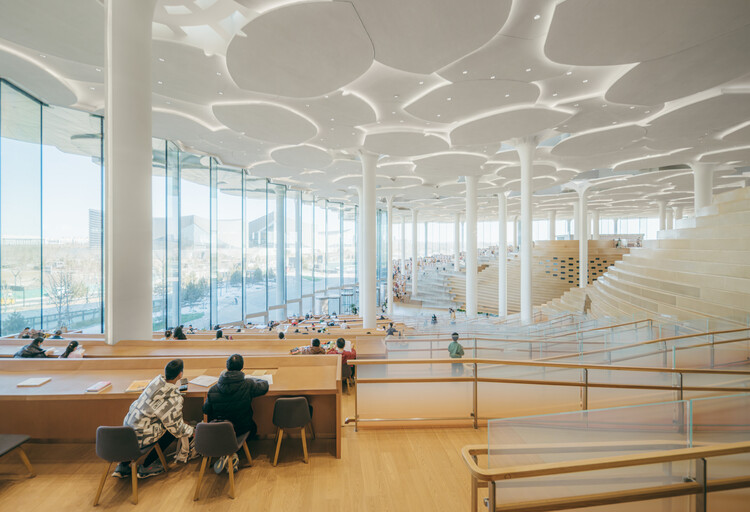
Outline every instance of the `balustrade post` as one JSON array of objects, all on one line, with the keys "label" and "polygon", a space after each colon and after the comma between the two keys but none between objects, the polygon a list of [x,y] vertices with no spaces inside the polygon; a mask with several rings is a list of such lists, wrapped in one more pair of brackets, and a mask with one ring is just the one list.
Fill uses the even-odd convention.
[{"label": "balustrade post", "polygon": [[583,372],[583,382],[582,403],[582,410],[588,410],[588,369],[584,367]]}]

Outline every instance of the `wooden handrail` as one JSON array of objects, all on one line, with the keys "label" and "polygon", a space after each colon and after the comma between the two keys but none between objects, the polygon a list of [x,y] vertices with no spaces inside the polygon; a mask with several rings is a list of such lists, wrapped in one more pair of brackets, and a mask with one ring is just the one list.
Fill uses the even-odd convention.
[{"label": "wooden handrail", "polygon": [[568,336],[568,335],[594,331],[610,329],[622,327],[630,325],[636,325],[642,322],[653,322],[652,318],[648,318],[624,323],[607,326],[598,327],[589,329],[582,330],[572,331],[551,336],[548,338],[557,338],[563,336]]},{"label": "wooden handrail", "polygon": [[513,466],[502,468],[480,468],[473,457],[488,450],[488,445],[470,445],[462,447],[462,456],[470,471],[473,478],[479,481],[494,481],[591,471],[678,461],[737,454],[750,452],[750,441],[742,442],[658,451],[644,454],[633,454],[580,460],[535,464]]},{"label": "wooden handrail", "polygon": [[596,364],[572,363],[560,363],[535,360],[509,360],[478,358],[463,358],[459,359],[447,358],[439,359],[351,359],[346,363],[357,366],[368,365],[431,364],[464,363],[475,364],[486,364],[516,366],[526,366],[552,368],[587,369],[600,370],[629,371],[637,371],[661,373],[706,374],[735,375],[739,376],[750,375],[750,371],[736,370],[703,369],[685,368],[663,368],[628,366],[616,366]]}]

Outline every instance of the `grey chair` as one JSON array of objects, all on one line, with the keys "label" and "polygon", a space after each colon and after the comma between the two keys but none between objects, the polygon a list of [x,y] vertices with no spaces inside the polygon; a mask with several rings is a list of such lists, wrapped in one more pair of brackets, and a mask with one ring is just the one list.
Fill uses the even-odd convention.
[{"label": "grey chair", "polygon": [[157,442],[143,448],[139,447],[136,434],[133,428],[128,426],[99,426],[96,433],[96,454],[108,463],[102,475],[94,501],[93,505],[97,507],[106,479],[109,474],[112,463],[116,463],[130,461],[132,484],[132,499],[134,504],[138,504],[137,471],[137,461],[154,447],[166,472],[167,469],[166,458]]},{"label": "grey chair", "polygon": [[277,465],[280,448],[283,438],[284,430],[300,428],[303,450],[303,462],[308,463],[308,455],[306,437],[306,426],[309,424],[312,430],[312,408],[305,397],[293,397],[289,398],[281,398],[277,399],[274,405],[273,418],[273,423],[277,428],[277,432],[276,449],[273,463],[273,467]]},{"label": "grey chair", "polygon": [[[193,498],[194,502],[199,499],[200,489],[205,470],[212,457],[230,456],[242,448],[248,460],[248,465],[252,466],[252,459],[246,442],[249,432],[236,437],[232,423],[227,421],[222,422],[200,423],[195,428],[195,446],[198,453],[203,456]],[[232,466],[228,465],[227,469],[230,484],[229,495],[234,500],[235,494],[234,472]]]},{"label": "grey chair", "polygon": [[25,443],[31,438],[27,435],[11,434],[0,434],[0,457],[4,456],[12,451],[17,450],[20,457],[27,469],[31,477],[35,476],[33,468],[22,446]]}]

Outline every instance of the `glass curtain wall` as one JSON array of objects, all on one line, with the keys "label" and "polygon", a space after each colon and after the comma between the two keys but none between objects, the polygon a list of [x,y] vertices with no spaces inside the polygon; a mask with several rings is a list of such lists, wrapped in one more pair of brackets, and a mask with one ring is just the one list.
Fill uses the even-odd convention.
[{"label": "glass curtain wall", "polygon": [[52,329],[64,327],[92,332],[103,330],[103,215],[102,118],[87,113],[46,105],[5,81],[0,80],[0,335],[15,334],[25,327]]},{"label": "glass curtain wall", "polygon": [[301,192],[294,190],[286,190],[285,243],[285,264],[287,315],[301,315],[302,274],[301,261],[302,239],[301,220],[302,216],[301,209],[302,205]]}]

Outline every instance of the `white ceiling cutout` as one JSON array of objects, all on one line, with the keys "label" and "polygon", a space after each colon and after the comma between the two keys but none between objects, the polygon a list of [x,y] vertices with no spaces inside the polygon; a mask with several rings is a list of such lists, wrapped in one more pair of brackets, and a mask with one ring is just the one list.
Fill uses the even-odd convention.
[{"label": "white ceiling cutout", "polygon": [[400,157],[416,156],[448,150],[448,143],[440,137],[412,131],[391,131],[382,133],[368,134],[365,139],[364,146],[367,150],[380,154],[385,154]]},{"label": "white ceiling cutout", "polygon": [[522,103],[534,103],[540,94],[537,86],[529,83],[504,80],[487,80],[471,80],[459,82],[434,89],[414,102],[404,107],[407,112],[424,120],[449,123],[491,112],[510,105]]},{"label": "white ceiling cutout", "polygon": [[100,2],[88,0],[68,0],[64,2],[50,2],[46,0],[1,0],[0,5],[0,33],[1,37],[26,47],[31,48],[44,55],[53,55],[64,59],[101,67],[104,63],[105,21],[105,9]]},{"label": "white ceiling cutout", "polygon": [[732,129],[732,130],[722,136],[722,140],[732,143],[741,144],[750,144],[750,121],[742,127]]},{"label": "white ceiling cutout", "polygon": [[437,70],[487,43],[505,23],[510,10],[511,0],[464,0],[460,2],[453,0],[351,0],[373,42],[376,60],[390,66],[412,72],[428,74]]},{"label": "white ceiling cutout", "polygon": [[580,134],[565,139],[552,148],[551,154],[557,156],[569,157],[596,154],[601,154],[620,150],[630,146],[643,138],[646,133],[646,129],[642,127],[634,125],[630,125]]},{"label": "white ceiling cutout", "polygon": [[274,161],[267,161],[253,164],[249,170],[250,175],[252,176],[264,178],[288,178],[298,174],[300,170],[299,168],[295,168],[282,165]]},{"label": "white ceiling cutout", "polygon": [[521,137],[534,134],[561,124],[571,116],[568,112],[540,107],[534,108],[524,108],[492,115],[468,122],[452,130],[450,135],[452,144],[462,145],[485,144],[502,141],[507,141],[515,137]]},{"label": "white ceiling cutout", "polygon": [[195,120],[183,115],[179,112],[154,110],[152,114],[152,136],[158,138],[183,141],[184,140],[194,140],[202,138],[204,134],[208,133],[212,130]]},{"label": "white ceiling cutout", "polygon": [[[495,172],[495,175],[506,180],[507,181],[502,183],[504,184],[509,180],[516,180],[521,178],[521,170],[520,166],[507,166],[500,169]],[[554,166],[547,164],[535,164],[533,167],[532,177],[547,176],[552,176],[556,174],[556,170]]]},{"label": "white ceiling cutout", "polygon": [[[552,177],[548,176],[537,176],[532,178],[532,191],[534,192],[548,188],[556,184],[556,180]],[[521,188],[521,183],[520,179],[504,181],[504,189],[517,192],[520,192]]]},{"label": "white ceiling cutout", "polygon": [[574,133],[592,130],[598,128],[606,128],[638,121],[652,116],[661,109],[663,105],[658,105],[647,107],[635,107],[613,103],[603,100],[599,97],[564,104],[565,108],[575,109],[580,112],[567,120],[558,129],[567,133]]},{"label": "white ceiling cutout", "polygon": [[230,74],[239,87],[252,91],[291,97],[313,97],[329,93],[350,82],[362,74],[370,67],[373,57],[372,45],[358,16],[351,4],[347,2],[314,2],[289,5],[268,12],[252,21],[242,29],[246,37],[236,36],[227,49],[227,64]]},{"label": "white ceiling cutout", "polygon": [[655,105],[693,94],[719,85],[750,72],[750,25],[728,34],[677,53],[640,63],[623,76],[606,92],[605,97],[608,101],[638,105]]},{"label": "white ceiling cutout", "polygon": [[723,163],[738,161],[750,161],[750,146],[745,147],[702,154],[699,160],[700,162]]},{"label": "white ceiling cutout", "polygon": [[727,130],[735,126],[746,122],[750,117],[750,94],[734,93],[725,93],[711,98],[687,105],[662,115],[653,120],[648,128],[648,136],[662,144],[670,144],[685,146],[693,146],[701,140]]},{"label": "white ceiling cutout", "polygon": [[279,164],[291,167],[303,167],[322,170],[329,166],[333,160],[330,154],[326,151],[318,147],[306,145],[279,148],[271,151],[271,157]]},{"label": "white ceiling cutout", "polygon": [[389,164],[377,165],[377,171],[378,174],[392,177],[413,175],[415,164],[411,162],[408,161],[404,162],[397,162]]},{"label": "white ceiling cutout", "polygon": [[231,129],[245,134],[246,136],[265,141],[281,144],[299,144],[317,135],[318,129],[311,121],[297,113],[283,106],[266,103],[251,103],[249,104],[221,104],[213,106],[213,111],[218,120]]},{"label": "white ceiling cutout", "polygon": [[544,40],[540,38],[529,40],[501,35],[497,35],[491,42],[476,51],[440,70],[439,75],[453,82],[464,80],[491,79],[499,79],[523,81],[537,81],[563,74],[568,67],[550,62],[543,54],[542,48]]},{"label": "white ceiling cutout", "polygon": [[750,23],[750,3],[745,0],[723,0],[718,2],[701,0],[568,0],[557,5],[552,20],[545,45],[545,54],[554,62],[578,65],[605,65],[634,63],[654,59],[675,53],[705,42],[737,29]]},{"label": "white ceiling cutout", "polygon": [[23,58],[18,55],[0,49],[0,76],[25,90],[34,91],[35,96],[48,103],[61,106],[68,106],[77,102],[77,96],[61,79],[48,71],[38,62],[28,57]]},{"label": "white ceiling cutout", "polygon": [[419,176],[424,178],[428,183],[436,183],[450,179],[456,180],[461,176],[477,176],[488,173],[481,167],[486,161],[486,156],[470,153],[464,153],[453,152],[449,153],[443,153],[429,156],[415,160],[416,167],[414,173]]},{"label": "white ceiling cutout", "polygon": [[697,152],[691,149],[684,148],[667,154],[660,154],[632,160],[628,160],[621,162],[614,166],[614,170],[634,170],[660,167],[665,166],[681,164],[688,162],[695,156]]}]

